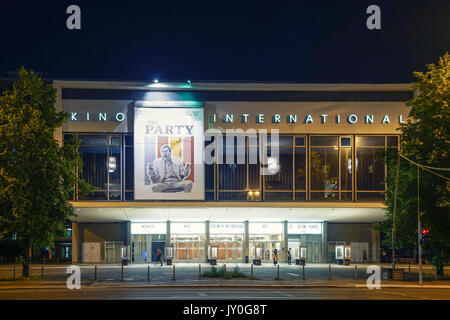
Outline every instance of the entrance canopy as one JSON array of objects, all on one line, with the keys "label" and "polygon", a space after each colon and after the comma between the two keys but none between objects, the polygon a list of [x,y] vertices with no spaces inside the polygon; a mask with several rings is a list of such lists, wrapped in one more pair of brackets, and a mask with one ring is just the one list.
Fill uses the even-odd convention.
[{"label": "entrance canopy", "polygon": [[263,222],[267,221],[276,222],[286,221],[293,222],[319,222],[323,221],[334,222],[370,223],[382,221],[386,218],[385,209],[381,207],[370,208],[366,207],[268,207],[98,207],[99,203],[96,203],[97,207],[76,207],[75,210],[77,217],[71,219],[76,222],[119,222],[123,221],[140,222],[162,222],[166,221],[195,222],[207,221],[218,222],[225,221],[239,222],[243,221],[258,222]]}]

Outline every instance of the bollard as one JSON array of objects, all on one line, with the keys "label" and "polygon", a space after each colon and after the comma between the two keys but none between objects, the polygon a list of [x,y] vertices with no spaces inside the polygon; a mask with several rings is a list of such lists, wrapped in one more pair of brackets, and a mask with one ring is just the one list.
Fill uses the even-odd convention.
[{"label": "bollard", "polygon": [[253,262],[251,265],[251,278],[253,278]]},{"label": "bollard", "polygon": [[150,279],[150,265],[148,265],[147,276],[147,280],[149,283]]},{"label": "bollard", "polygon": [[332,280],[332,274],[331,269],[331,265],[329,265],[329,280]]},{"label": "bollard", "polygon": [[41,270],[41,281],[44,281],[44,268],[42,265]]},{"label": "bollard", "polygon": [[305,279],[305,267],[303,264],[302,269],[302,277],[304,281]]},{"label": "bollard", "polygon": [[385,279],[384,278],[384,268],[382,264],[381,269],[381,280]]},{"label": "bollard", "polygon": [[95,266],[94,275],[94,281],[97,281],[97,266]]},{"label": "bollard", "polygon": [[125,280],[124,279],[124,267],[122,264],[121,269],[121,281]]},{"label": "bollard", "polygon": [[198,275],[200,281],[201,279],[201,266],[199,263],[199,274]]},{"label": "bollard", "polygon": [[43,259],[43,263],[45,266],[45,262],[46,260],[44,255]]},{"label": "bollard", "polygon": [[226,263],[225,265],[224,263],[224,277],[226,280],[227,276]]},{"label": "bollard", "polygon": [[277,277],[279,280],[280,275],[279,264],[277,266]]},{"label": "bollard", "polygon": [[409,264],[408,269],[408,280],[410,280],[410,274],[411,270],[410,272],[411,268],[411,267]]},{"label": "bollard", "polygon": [[16,279],[16,269],[14,266],[13,271],[13,278],[15,282]]},{"label": "bollard", "polygon": [[357,265],[355,265],[355,271],[354,275],[355,279],[358,279]]},{"label": "bollard", "polygon": [[173,280],[176,280],[176,276],[175,263],[173,266]]}]

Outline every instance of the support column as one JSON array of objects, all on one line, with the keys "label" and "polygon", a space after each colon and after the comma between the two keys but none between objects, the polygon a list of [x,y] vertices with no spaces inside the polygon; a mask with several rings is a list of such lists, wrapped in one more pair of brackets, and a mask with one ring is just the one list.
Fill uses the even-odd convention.
[{"label": "support column", "polygon": [[380,261],[380,232],[379,230],[375,230],[374,228],[379,223],[374,223],[371,225],[372,243],[370,257],[370,261],[375,263],[379,263]]},{"label": "support column", "polygon": [[126,221],[125,223],[124,221],[124,235],[125,233],[124,240],[124,245],[130,245],[131,247],[131,223],[130,221]]},{"label": "support column", "polygon": [[209,257],[210,236],[210,221],[208,220],[209,221],[205,221],[205,262],[208,263]]},{"label": "support column", "polygon": [[165,244],[166,246],[170,246],[171,244],[171,239],[170,241],[171,236],[170,225],[170,221],[166,221],[166,233]]},{"label": "support column", "polygon": [[327,222],[323,220],[322,225],[322,263],[327,263],[328,261],[328,253],[327,228]]},{"label": "support column", "polygon": [[283,221],[283,244],[282,253],[283,251],[282,258],[282,262],[287,262],[287,250],[289,249],[288,246],[288,221],[286,220],[287,221]]},{"label": "support column", "polygon": [[250,258],[249,239],[249,221],[245,221],[244,224],[244,232],[243,247],[244,263],[245,261],[245,257],[248,257],[250,263]]},{"label": "support column", "polygon": [[72,263],[77,264],[78,262],[78,258],[79,254],[78,249],[79,246],[78,241],[78,227],[76,222],[72,222]]}]

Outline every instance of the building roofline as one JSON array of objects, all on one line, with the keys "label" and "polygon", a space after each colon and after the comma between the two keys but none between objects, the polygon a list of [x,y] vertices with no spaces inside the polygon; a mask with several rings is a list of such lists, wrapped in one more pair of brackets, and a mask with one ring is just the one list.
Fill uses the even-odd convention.
[{"label": "building roofline", "polygon": [[196,82],[160,82],[156,83],[149,81],[101,81],[59,80],[54,80],[55,86],[59,88],[82,89],[96,89],[129,90],[162,91],[168,90],[175,91],[413,91],[411,83],[382,84],[344,83],[292,83],[286,82],[282,83],[278,82]]}]

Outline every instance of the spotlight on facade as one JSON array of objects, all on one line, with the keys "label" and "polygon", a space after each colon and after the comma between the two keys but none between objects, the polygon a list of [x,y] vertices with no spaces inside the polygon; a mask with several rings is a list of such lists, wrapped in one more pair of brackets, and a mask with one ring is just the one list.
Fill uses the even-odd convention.
[{"label": "spotlight on facade", "polygon": [[159,83],[159,80],[155,78],[153,81],[155,83]]}]

